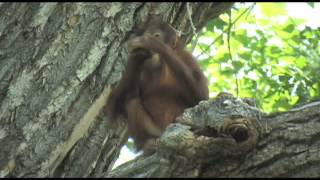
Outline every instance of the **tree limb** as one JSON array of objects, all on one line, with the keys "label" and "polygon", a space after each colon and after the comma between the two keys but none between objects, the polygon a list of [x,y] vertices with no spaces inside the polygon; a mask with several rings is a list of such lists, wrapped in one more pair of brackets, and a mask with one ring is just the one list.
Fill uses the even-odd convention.
[{"label": "tree limb", "polygon": [[169,126],[160,138],[157,152],[150,157],[141,157],[124,164],[107,174],[102,175],[108,177],[319,177],[320,173],[320,168],[318,164],[320,160],[320,142],[319,138],[320,132],[320,103],[316,103],[291,111],[273,114],[267,114],[241,100],[236,98],[229,94],[220,94],[216,98],[206,101],[201,102],[198,106],[186,110],[182,116],[178,117],[177,122]]}]

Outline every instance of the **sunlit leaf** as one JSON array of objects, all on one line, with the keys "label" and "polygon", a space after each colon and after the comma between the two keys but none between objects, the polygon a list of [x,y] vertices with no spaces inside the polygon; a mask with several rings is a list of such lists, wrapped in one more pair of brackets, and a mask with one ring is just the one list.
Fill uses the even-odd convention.
[{"label": "sunlit leaf", "polygon": [[269,17],[281,15],[286,15],[286,11],[285,7],[286,7],[285,3],[273,3],[267,2],[269,3],[257,3],[261,9],[261,11],[265,16]]},{"label": "sunlit leaf", "polygon": [[297,66],[297,67],[302,68],[304,68],[307,64],[307,62],[306,58],[301,56],[302,57],[297,58],[295,62]]}]

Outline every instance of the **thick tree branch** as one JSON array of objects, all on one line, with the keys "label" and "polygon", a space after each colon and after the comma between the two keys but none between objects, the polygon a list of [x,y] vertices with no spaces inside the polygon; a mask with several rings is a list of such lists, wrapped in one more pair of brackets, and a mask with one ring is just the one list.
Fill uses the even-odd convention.
[{"label": "thick tree branch", "polygon": [[178,118],[178,122],[169,126],[166,131],[161,137],[159,141],[158,150],[153,156],[145,158],[140,157],[117,168],[109,174],[103,174],[109,177],[319,177],[320,173],[320,168],[318,164],[320,160],[320,142],[319,138],[320,132],[320,103],[315,103],[291,111],[274,114],[266,114],[244,102],[228,94],[221,94],[217,98],[202,102],[196,107],[186,110],[184,114]]}]

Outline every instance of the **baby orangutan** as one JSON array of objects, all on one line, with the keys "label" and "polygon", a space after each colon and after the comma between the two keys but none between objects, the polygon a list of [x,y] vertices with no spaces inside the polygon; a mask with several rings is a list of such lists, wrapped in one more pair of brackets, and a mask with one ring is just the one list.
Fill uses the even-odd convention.
[{"label": "baby orangutan", "polygon": [[146,22],[142,28],[137,31],[134,37],[128,42],[129,58],[126,68],[120,81],[110,95],[107,107],[108,114],[111,119],[116,119],[119,115],[123,115],[127,119],[129,135],[132,137],[138,150],[143,149],[145,153],[150,150],[149,143],[160,136],[168,125],[175,121],[176,117],[182,114],[185,109],[197,105],[199,101],[208,99],[208,89],[207,80],[193,56],[184,49],[185,45],[180,39],[175,31],[168,23],[164,22],[158,17],[153,17]]}]

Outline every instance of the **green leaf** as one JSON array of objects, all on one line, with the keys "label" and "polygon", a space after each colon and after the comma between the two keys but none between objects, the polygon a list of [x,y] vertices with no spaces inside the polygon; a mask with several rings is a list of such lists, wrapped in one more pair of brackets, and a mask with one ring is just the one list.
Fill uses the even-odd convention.
[{"label": "green leaf", "polygon": [[306,58],[301,56],[302,57],[297,58],[296,60],[296,64],[298,68],[302,68],[306,67],[307,63],[307,62]]},{"label": "green leaf", "polygon": [[235,39],[242,43],[246,45],[247,44],[249,43],[249,39],[246,31],[239,32],[242,34],[239,34],[239,33],[234,36]]},{"label": "green leaf", "polygon": [[240,54],[239,53],[239,57],[240,57],[245,60],[250,60],[251,58],[251,54],[249,52],[245,52]]},{"label": "green leaf", "polygon": [[256,33],[262,37],[264,37],[264,33],[259,29],[258,30],[257,28]]},{"label": "green leaf", "polygon": [[200,49],[201,51],[210,50],[208,44],[204,43],[198,43],[197,45]]},{"label": "green leaf", "polygon": [[229,53],[224,53],[222,57],[220,59],[219,57],[219,62],[229,62],[227,61],[231,58],[230,57]]},{"label": "green leaf", "polygon": [[296,27],[292,24],[290,24],[283,29],[283,30],[289,33],[292,33],[295,28]]},{"label": "green leaf", "polygon": [[282,52],[282,50],[275,46],[272,46],[270,49],[271,53],[274,54],[278,54]]},{"label": "green leaf", "polygon": [[240,61],[233,61],[232,64],[235,70],[238,71],[243,67],[243,63]]},{"label": "green leaf", "polygon": [[209,31],[213,31],[214,29],[215,23],[214,25],[214,20],[212,20],[208,22],[206,26],[207,30]]},{"label": "green leaf", "polygon": [[217,27],[215,28],[223,30],[225,25],[229,24],[225,22],[220,18],[218,18],[213,21],[214,27]]},{"label": "green leaf", "polygon": [[199,65],[203,68],[207,68],[211,63],[210,60],[212,59],[209,58],[208,58],[198,61]]},{"label": "green leaf", "polygon": [[307,2],[307,4],[313,8],[314,8],[314,2]]},{"label": "green leaf", "polygon": [[231,68],[230,67],[226,67],[225,69],[221,71],[222,73],[223,74],[228,76],[232,76],[234,74],[234,70]]},{"label": "green leaf", "polygon": [[134,151],[134,147],[135,147],[133,142],[129,141],[127,141],[126,145],[129,150]]},{"label": "green leaf", "polygon": [[217,18],[213,20],[208,23],[207,28],[213,31],[214,31],[214,27],[215,28],[222,30],[223,30],[225,25],[227,25],[227,23],[220,18]]},{"label": "green leaf", "polygon": [[284,83],[288,82],[290,78],[288,75],[279,75],[279,80]]},{"label": "green leaf", "polygon": [[277,109],[281,110],[279,111],[283,110],[282,111],[289,108],[290,107],[289,100],[287,97],[282,97],[274,104],[274,108]]}]

